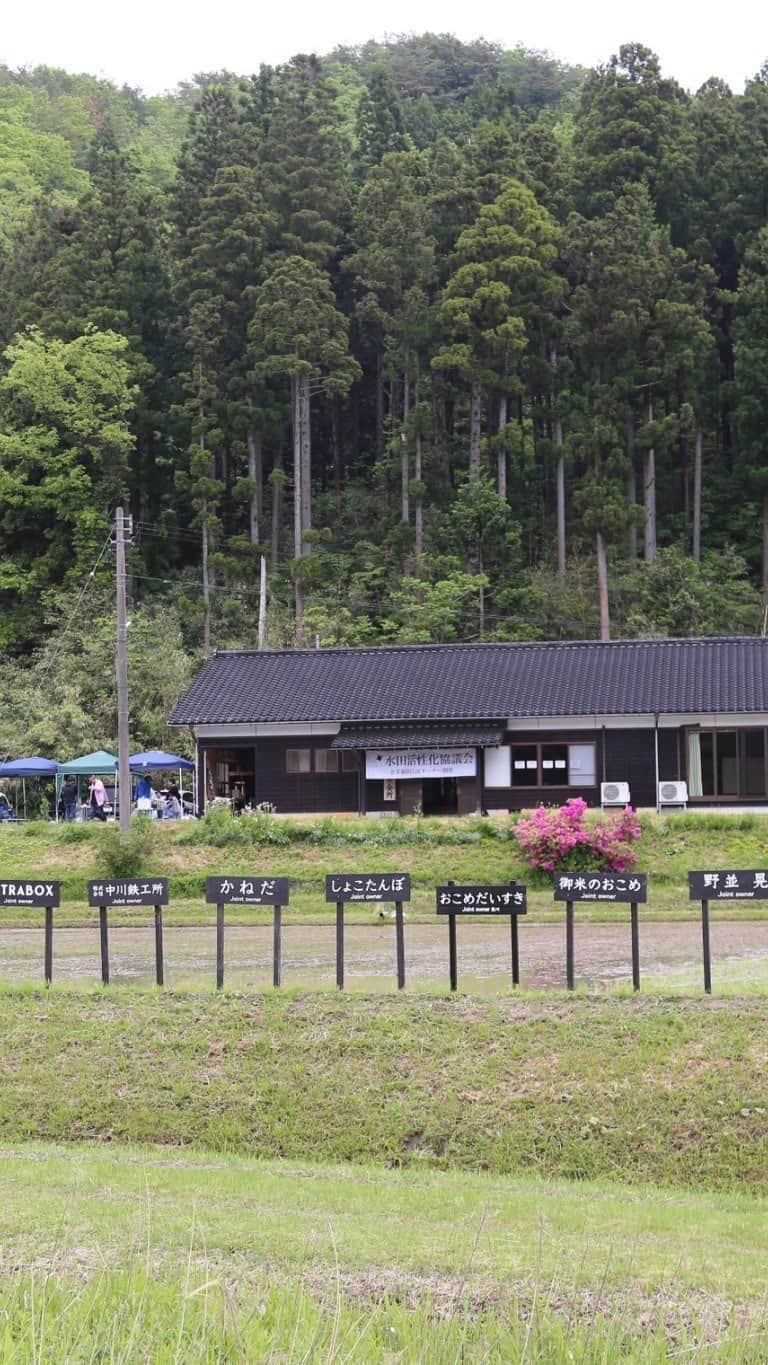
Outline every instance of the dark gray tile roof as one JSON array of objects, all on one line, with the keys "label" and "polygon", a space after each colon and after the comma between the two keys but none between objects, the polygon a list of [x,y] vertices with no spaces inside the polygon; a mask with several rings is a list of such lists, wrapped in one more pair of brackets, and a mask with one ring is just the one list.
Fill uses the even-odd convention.
[{"label": "dark gray tile roof", "polygon": [[506,726],[506,719],[496,724],[477,724],[458,722],[453,724],[431,725],[417,724],[413,725],[401,724],[387,727],[359,725],[344,726],[329,747],[336,749],[388,749],[459,746],[464,747],[500,745]]},{"label": "dark gray tile roof", "polygon": [[172,715],[173,724],[213,724],[322,721],[366,721],[495,720],[506,717],[665,713],[768,712],[768,640],[760,637],[725,637],[704,639],[597,642],[500,643],[315,650],[217,652],[208,659]]}]

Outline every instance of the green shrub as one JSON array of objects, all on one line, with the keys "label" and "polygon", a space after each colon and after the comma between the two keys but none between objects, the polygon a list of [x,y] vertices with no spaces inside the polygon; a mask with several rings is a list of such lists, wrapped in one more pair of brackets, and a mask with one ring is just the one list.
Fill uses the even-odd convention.
[{"label": "green shrub", "polygon": [[156,861],[157,844],[156,825],[149,817],[142,814],[133,817],[127,838],[122,839],[118,824],[107,826],[102,832],[94,860],[97,869],[103,875],[114,879],[138,876],[151,871]]},{"label": "green shrub", "polygon": [[60,833],[59,838],[62,843],[78,843],[90,841],[92,837],[93,831],[91,825],[86,822],[70,822],[63,824],[60,828]]}]

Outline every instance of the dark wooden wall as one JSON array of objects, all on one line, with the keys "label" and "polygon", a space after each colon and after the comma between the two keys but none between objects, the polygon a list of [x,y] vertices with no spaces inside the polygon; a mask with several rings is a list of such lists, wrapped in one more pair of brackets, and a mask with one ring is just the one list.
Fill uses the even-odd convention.
[{"label": "dark wooden wall", "polygon": [[[254,803],[269,801],[282,813],[334,813],[359,811],[363,797],[365,811],[407,814],[420,799],[421,783],[416,780],[397,783],[398,799],[393,802],[383,802],[383,782],[366,780],[363,775],[364,756],[359,756],[360,770],[355,772],[290,774],[286,771],[286,750],[290,748],[330,748],[330,737],[263,738],[251,744],[220,741],[201,744],[200,791],[204,793],[202,750],[239,749],[253,758],[255,774]],[[527,743],[561,743],[596,742],[596,784],[590,787],[488,788],[482,785],[482,754],[480,750],[477,778],[458,779],[457,788],[459,814],[469,814],[478,809],[528,809],[540,804],[558,805],[579,794],[592,806],[600,804],[600,781],[628,781],[633,806],[656,806],[653,729],[599,731],[519,732],[507,736],[504,742]],[[681,769],[680,731],[659,730],[659,770],[662,781],[686,776]]]}]

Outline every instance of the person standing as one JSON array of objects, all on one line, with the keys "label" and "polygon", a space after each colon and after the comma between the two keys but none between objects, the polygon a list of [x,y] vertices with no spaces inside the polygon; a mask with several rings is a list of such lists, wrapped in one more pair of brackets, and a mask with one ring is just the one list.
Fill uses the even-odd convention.
[{"label": "person standing", "polygon": [[153,791],[151,783],[148,777],[142,775],[139,779],[135,790],[137,811],[144,813],[149,817],[152,812],[152,801]]},{"label": "person standing", "polygon": [[70,821],[75,821],[77,810],[78,788],[77,781],[74,775],[70,774],[66,778],[63,785],[61,793],[61,798],[63,802],[65,820]]},{"label": "person standing", "polygon": [[107,794],[103,783],[100,777],[93,775],[89,779],[89,801],[91,813],[91,818],[96,818],[105,823],[107,818],[105,808],[107,801]]}]

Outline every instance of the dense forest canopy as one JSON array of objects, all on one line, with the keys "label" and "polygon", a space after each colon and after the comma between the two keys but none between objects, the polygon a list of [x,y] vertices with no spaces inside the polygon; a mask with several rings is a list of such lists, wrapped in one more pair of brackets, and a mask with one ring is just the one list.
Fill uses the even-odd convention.
[{"label": "dense forest canopy", "polygon": [[761,631],[768,594],[768,62],[739,93],[714,77],[695,93],[685,92],[646,47],[631,43],[590,72],[536,52],[424,33],[306,56],[246,77],[214,71],[160,98],[52,68],[0,72],[0,641],[14,681],[0,720],[0,749],[95,746],[113,739],[109,531],[116,504],[131,512],[133,722],[137,738],[159,743],[168,704],[208,647],[257,644],[262,560],[267,564],[266,642],[269,646]]}]

